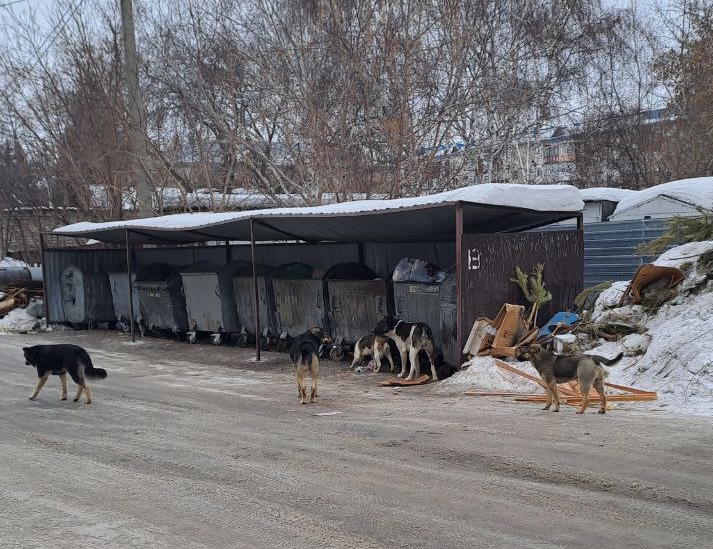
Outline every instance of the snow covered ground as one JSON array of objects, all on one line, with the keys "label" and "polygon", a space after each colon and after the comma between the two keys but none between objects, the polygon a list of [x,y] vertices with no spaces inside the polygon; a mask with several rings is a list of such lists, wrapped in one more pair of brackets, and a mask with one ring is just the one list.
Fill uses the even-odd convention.
[{"label": "snow covered ground", "polygon": [[[629,281],[616,282],[599,296],[592,314],[592,322],[602,321],[611,316],[638,324],[645,328],[644,334],[631,334],[614,343],[601,339],[587,342],[582,334],[584,352],[611,357],[623,350],[625,357],[615,365],[608,367],[608,382],[658,392],[658,400],[651,403],[625,404],[629,406],[661,408],[687,413],[713,416],[713,257],[713,242],[700,242],[680,246],[663,253],[654,264],[681,268],[687,277],[678,285],[676,297],[655,311],[649,311],[638,305],[617,306],[620,298]],[[491,357],[477,357],[469,363],[468,368],[443,381],[442,390],[448,392],[473,389],[514,392],[542,392],[535,384],[498,368]],[[516,362],[516,367],[537,377],[536,370],[527,362]],[[698,258],[707,253],[708,264],[702,265]]]}]

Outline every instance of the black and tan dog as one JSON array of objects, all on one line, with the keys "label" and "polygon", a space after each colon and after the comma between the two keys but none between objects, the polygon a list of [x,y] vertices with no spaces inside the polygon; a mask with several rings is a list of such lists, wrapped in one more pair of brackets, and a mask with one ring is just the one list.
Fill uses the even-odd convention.
[{"label": "black and tan dog", "polygon": [[307,404],[307,399],[305,381],[305,375],[309,371],[311,379],[311,390],[309,402],[313,403],[316,402],[317,392],[317,384],[319,364],[319,354],[320,346],[333,341],[331,337],[327,335],[323,329],[318,327],[313,327],[295,338],[291,343],[289,352],[292,360],[296,368],[296,380],[301,404]]},{"label": "black and tan dog", "polygon": [[427,324],[420,322],[409,322],[398,320],[391,316],[387,316],[379,321],[373,331],[375,335],[384,335],[393,340],[400,353],[402,368],[397,377],[401,378],[405,375],[407,364],[407,356],[410,361],[410,370],[407,379],[414,379],[420,376],[420,363],[418,355],[421,350],[425,351],[430,361],[432,376],[432,380],[438,380],[435,358],[434,343],[432,332]]},{"label": "black and tan dog", "polygon": [[382,358],[386,357],[391,367],[391,372],[395,371],[394,361],[391,355],[389,337],[370,334],[359,339],[355,345],[354,350],[354,357],[349,369],[351,369],[362,359],[367,356],[373,356],[375,364],[374,372],[377,373],[380,371]]},{"label": "black and tan dog", "polygon": [[61,400],[67,400],[67,373],[78,386],[78,390],[73,401],[77,402],[84,391],[87,405],[92,403],[91,391],[85,379],[104,379],[108,376],[106,370],[99,368],[94,368],[90,357],[86,350],[79,346],[70,344],[54,344],[50,345],[39,345],[22,348],[26,364],[34,366],[37,372],[38,378],[35,388],[29,399],[34,400],[51,374],[60,376],[62,387]]},{"label": "black and tan dog", "polygon": [[612,365],[619,361],[624,354],[621,353],[611,360],[595,355],[556,355],[537,344],[517,348],[517,359],[521,361],[530,361],[538,372],[546,385],[547,399],[544,410],[549,409],[554,399],[555,406],[553,411],[558,412],[560,403],[558,396],[557,384],[574,380],[578,382],[582,397],[582,403],[577,410],[577,414],[582,414],[588,406],[590,401],[590,391],[593,386],[600,396],[601,402],[599,413],[605,414],[607,402],[604,390],[604,379],[607,374],[602,365]]}]

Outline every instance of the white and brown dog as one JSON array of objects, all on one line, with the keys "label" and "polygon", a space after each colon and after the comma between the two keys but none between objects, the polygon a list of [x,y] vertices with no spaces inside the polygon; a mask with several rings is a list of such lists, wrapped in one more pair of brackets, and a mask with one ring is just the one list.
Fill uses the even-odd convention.
[{"label": "white and brown dog", "polygon": [[395,368],[392,356],[388,337],[378,335],[370,334],[359,339],[355,345],[354,350],[354,357],[349,369],[351,369],[361,360],[367,356],[373,356],[375,364],[374,372],[377,373],[380,371],[382,358],[386,357],[391,367],[391,372],[394,372]]},{"label": "white and brown dog", "polygon": [[378,322],[374,330],[374,335],[384,335],[393,340],[400,354],[402,366],[401,371],[397,377],[404,377],[409,358],[410,364],[410,370],[407,379],[414,379],[420,376],[420,364],[418,356],[420,350],[425,351],[431,364],[432,380],[438,380],[437,372],[435,364],[435,357],[433,336],[430,328],[427,324],[420,322],[409,322],[398,320],[390,315]]}]

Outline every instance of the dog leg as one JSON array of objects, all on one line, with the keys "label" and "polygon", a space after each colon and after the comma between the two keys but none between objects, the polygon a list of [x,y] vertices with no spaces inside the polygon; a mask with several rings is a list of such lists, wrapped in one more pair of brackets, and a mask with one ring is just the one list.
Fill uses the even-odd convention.
[{"label": "dog leg", "polygon": [[86,404],[92,404],[91,391],[89,386],[85,384],[84,389],[85,394],[86,398]]},{"label": "dog leg", "polygon": [[311,387],[310,402],[315,404],[317,395],[317,384],[319,363],[316,355],[313,355],[312,360],[310,367]]},{"label": "dog leg", "polygon": [[607,403],[606,395],[604,389],[603,380],[600,378],[595,381],[594,386],[595,389],[600,396],[600,400],[601,404],[600,406],[599,413],[602,414],[606,413]]},{"label": "dog leg", "polygon": [[395,365],[392,357],[390,348],[387,345],[385,352],[387,359],[390,364],[390,370],[392,374],[395,370]]},{"label": "dog leg", "polygon": [[34,400],[46,382],[49,377],[50,373],[48,373],[38,379],[35,388],[33,392],[29,397],[30,400]]},{"label": "dog leg", "polygon": [[60,374],[60,379],[62,388],[61,395],[61,400],[67,400],[67,392],[68,388],[67,375],[65,372],[64,374]]},{"label": "dog leg", "polygon": [[380,351],[375,347],[373,351],[373,357],[375,364],[375,365],[373,372],[377,374],[380,370],[381,366],[381,361],[382,355]]},{"label": "dog leg", "polygon": [[406,350],[402,350],[404,351],[400,351],[401,362],[402,364],[401,368],[401,372],[396,376],[399,378],[403,378],[406,374],[406,369],[408,364],[407,359],[408,361],[408,354]]},{"label": "dog leg", "polygon": [[552,396],[552,392],[550,388],[549,384],[545,387],[546,393],[546,402],[542,410],[547,410],[551,407],[553,399]]},{"label": "dog leg", "polygon": [[306,389],[304,379],[305,373],[304,368],[301,363],[297,365],[296,375],[298,390],[298,394],[300,398],[300,404],[306,404]]},{"label": "dog leg", "polygon": [[592,385],[591,380],[585,379],[584,380],[580,378],[578,381],[582,398],[582,402],[576,413],[579,414],[583,414],[586,410],[589,405],[590,401],[590,393]]},{"label": "dog leg", "polygon": [[81,395],[85,388],[85,386],[80,384],[78,384],[78,389],[76,394],[73,400],[74,402],[78,402]]},{"label": "dog leg", "polygon": [[350,366],[349,365],[349,369],[353,369],[357,363],[361,358],[361,352],[355,348],[354,353],[353,360]]},{"label": "dog leg", "polygon": [[409,351],[410,371],[408,377],[405,379],[411,380],[419,377],[420,373],[420,364],[418,354],[418,349],[412,348]]},{"label": "dog leg", "polygon": [[555,406],[553,410],[555,412],[559,412],[560,410],[560,402],[558,396],[558,392],[557,385],[556,381],[553,380],[550,385],[550,391],[551,391]]},{"label": "dog leg", "polygon": [[425,349],[429,359],[431,366],[432,377],[432,381],[437,381],[438,379],[437,370],[435,364],[435,358],[433,348],[429,346],[429,348]]}]

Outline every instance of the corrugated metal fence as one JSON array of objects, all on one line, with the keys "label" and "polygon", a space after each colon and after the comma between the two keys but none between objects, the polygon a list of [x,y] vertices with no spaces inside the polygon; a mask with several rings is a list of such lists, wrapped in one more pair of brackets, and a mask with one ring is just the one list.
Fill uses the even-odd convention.
[{"label": "corrugated metal fence", "polygon": [[655,258],[647,256],[640,257],[635,254],[637,246],[655,239],[663,233],[666,220],[643,220],[593,223],[584,225],[584,288],[589,287],[604,281],[630,280],[639,265],[652,262]]}]

